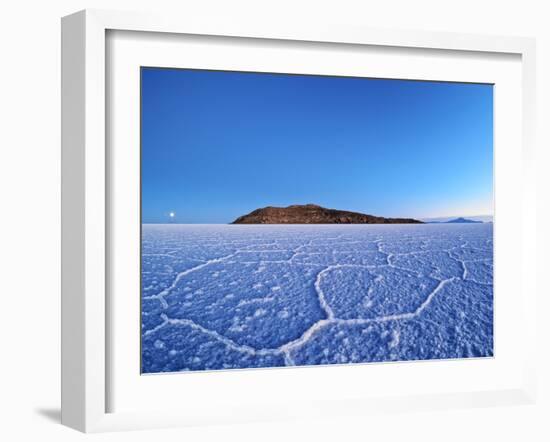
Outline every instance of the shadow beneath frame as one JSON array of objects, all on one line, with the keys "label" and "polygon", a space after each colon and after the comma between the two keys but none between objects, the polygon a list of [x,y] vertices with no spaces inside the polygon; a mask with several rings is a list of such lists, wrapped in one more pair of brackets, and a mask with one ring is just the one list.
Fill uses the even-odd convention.
[{"label": "shadow beneath frame", "polygon": [[41,416],[47,420],[54,423],[61,423],[61,412],[60,408],[37,408],[36,410],[35,408],[35,413]]}]

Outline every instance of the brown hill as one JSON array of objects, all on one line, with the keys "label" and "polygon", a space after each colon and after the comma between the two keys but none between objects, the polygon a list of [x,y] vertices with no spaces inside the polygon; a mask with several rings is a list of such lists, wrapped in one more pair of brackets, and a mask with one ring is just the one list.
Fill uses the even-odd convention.
[{"label": "brown hill", "polygon": [[410,224],[418,224],[423,222],[410,218],[387,218],[354,212],[331,209],[324,208],[320,206],[311,204],[305,205],[293,205],[286,207],[268,207],[257,209],[236,219],[232,224]]}]

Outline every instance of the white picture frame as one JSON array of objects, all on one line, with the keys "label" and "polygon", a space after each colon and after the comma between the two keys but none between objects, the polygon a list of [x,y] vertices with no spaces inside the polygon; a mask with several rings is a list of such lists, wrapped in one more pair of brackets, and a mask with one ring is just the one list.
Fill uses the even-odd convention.
[{"label": "white picture frame", "polygon": [[169,34],[250,38],[291,42],[331,43],[376,46],[380,48],[429,49],[475,53],[482,58],[485,53],[514,54],[521,58],[521,121],[514,122],[521,128],[521,176],[513,178],[521,180],[521,224],[516,234],[521,236],[521,286],[523,315],[521,321],[526,336],[534,337],[537,296],[535,278],[535,179],[534,175],[535,129],[535,44],[534,39],[409,31],[394,31],[305,24],[299,27],[280,24],[238,22],[222,23],[189,17],[168,17],[120,12],[87,10],[63,18],[62,25],[62,349],[62,423],[81,431],[89,432],[230,422],[241,422],[339,414],[360,415],[375,410],[391,411],[532,403],[535,396],[535,374],[534,339],[527,340],[522,357],[522,379],[520,384],[505,388],[473,391],[356,398],[341,397],[317,402],[309,409],[291,405],[266,407],[240,403],[233,412],[225,416],[199,410],[193,417],[174,410],[118,412],[109,411],[108,398],[112,386],[108,375],[112,357],[108,340],[108,327],[112,319],[108,297],[108,245],[113,231],[107,228],[112,201],[109,191],[106,121],[108,110],[106,71],[107,55],[106,34],[111,31],[136,31]]}]

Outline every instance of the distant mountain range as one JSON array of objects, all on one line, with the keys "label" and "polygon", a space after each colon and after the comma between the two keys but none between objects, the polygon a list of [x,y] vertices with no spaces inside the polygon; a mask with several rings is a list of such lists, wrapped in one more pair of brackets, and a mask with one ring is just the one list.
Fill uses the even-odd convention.
[{"label": "distant mountain range", "polygon": [[266,207],[257,209],[236,219],[232,224],[420,224],[424,222],[410,218],[388,218],[355,212],[324,208],[318,205],[312,204],[304,205],[293,205],[286,207]]},{"label": "distant mountain range", "polygon": [[453,219],[446,221],[427,221],[427,223],[483,223],[483,221],[474,220],[461,217]]}]

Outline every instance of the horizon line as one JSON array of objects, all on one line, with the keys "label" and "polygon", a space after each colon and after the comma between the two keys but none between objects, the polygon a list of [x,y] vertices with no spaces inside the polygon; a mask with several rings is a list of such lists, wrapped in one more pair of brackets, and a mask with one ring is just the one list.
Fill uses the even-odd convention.
[{"label": "horizon line", "polygon": [[[426,221],[442,219],[447,219],[445,218],[454,219],[463,218],[467,219],[472,218],[489,218],[494,219],[494,214],[480,214],[478,215],[458,215],[442,216],[420,217],[391,217],[381,216],[384,218],[409,218],[420,221]],[[186,224],[209,225],[218,225],[233,224],[233,221],[225,222],[188,222],[152,221],[145,222],[141,219],[141,224]],[[481,221],[485,223],[490,221]]]},{"label": "horizon line", "polygon": [[[292,223],[268,223],[246,224],[236,224],[233,222],[141,222],[141,225],[214,225],[285,225],[309,225],[313,226],[318,225],[391,225],[419,225],[416,223],[402,223],[398,224],[378,223]],[[467,219],[483,217],[494,217],[491,215],[479,215],[475,216],[444,217],[440,217],[454,219],[462,218]],[[430,224],[429,220],[435,220],[439,218],[422,218],[418,220],[425,224]],[[493,219],[489,220],[479,220],[480,223],[494,223]]]}]

